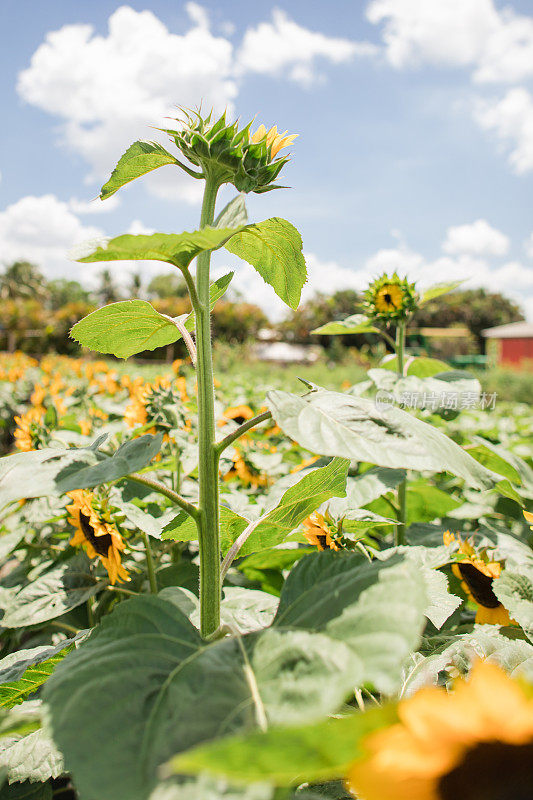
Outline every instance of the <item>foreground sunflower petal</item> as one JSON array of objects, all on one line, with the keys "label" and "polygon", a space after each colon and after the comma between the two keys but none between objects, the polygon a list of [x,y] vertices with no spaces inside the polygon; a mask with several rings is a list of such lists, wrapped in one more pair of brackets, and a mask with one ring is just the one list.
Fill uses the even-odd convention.
[{"label": "foreground sunflower petal", "polygon": [[359,800],[529,800],[533,795],[533,695],[494,665],[480,661],[472,670],[470,681],[459,680],[450,695],[438,687],[424,688],[398,706],[399,723],[369,736],[366,742],[366,757],[352,765],[346,781],[350,790]]}]

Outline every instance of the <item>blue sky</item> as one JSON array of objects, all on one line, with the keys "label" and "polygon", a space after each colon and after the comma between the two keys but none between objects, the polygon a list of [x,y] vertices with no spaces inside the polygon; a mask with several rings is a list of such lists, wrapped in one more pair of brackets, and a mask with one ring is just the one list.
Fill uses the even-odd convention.
[{"label": "blue sky", "polygon": [[[96,268],[70,263],[67,250],[82,239],[133,231],[194,229],[198,216],[197,183],[166,167],[157,177],[122,190],[118,201],[89,203],[129,142],[154,136],[148,125],[158,124],[174,103],[227,106],[246,121],[251,117],[299,134],[283,179],[294,188],[248,199],[252,219],[278,215],[290,219],[302,232],[311,275],[305,294],[350,286],[360,288],[383,269],[395,269],[425,284],[456,278],[508,294],[533,318],[533,225],[531,196],[533,168],[533,22],[531,3],[484,0],[332,0],[316,4],[300,0],[255,5],[237,0],[190,3],[174,0],[120,3],[98,0],[90,2],[2,0],[9,33],[1,53],[0,87],[4,117],[0,163],[0,257],[5,263],[24,256],[40,264],[48,276],[70,275],[94,284]],[[272,293],[249,268],[217,254],[216,270],[237,266],[236,287],[275,316],[282,312]],[[163,269],[155,263],[141,266],[146,278]],[[123,282],[132,266],[114,266]]]}]

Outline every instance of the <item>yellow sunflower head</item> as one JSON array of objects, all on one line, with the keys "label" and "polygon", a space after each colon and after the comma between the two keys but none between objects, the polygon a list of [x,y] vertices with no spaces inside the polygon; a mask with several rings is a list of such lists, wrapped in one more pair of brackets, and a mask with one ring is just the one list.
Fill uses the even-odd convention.
[{"label": "yellow sunflower head", "polygon": [[331,549],[337,551],[343,549],[341,538],[337,533],[336,526],[326,513],[326,515],[315,512],[303,521],[304,537],[308,542],[322,551],[327,549]]},{"label": "yellow sunflower head", "polygon": [[462,540],[460,536],[446,531],[443,536],[444,544],[449,546],[457,543],[457,548],[452,566],[452,572],[461,582],[461,586],[467,597],[476,607],[475,623],[508,626],[515,623],[511,619],[507,610],[498,599],[493,588],[494,581],[500,577],[502,570],[502,562],[489,560],[485,549],[476,550],[471,540]]},{"label": "yellow sunflower head", "polygon": [[414,283],[409,283],[406,278],[402,279],[395,273],[391,276],[384,274],[373,282],[364,293],[364,301],[363,306],[366,314],[372,318],[392,321],[397,320],[405,320],[417,308],[418,298]]},{"label": "yellow sunflower head", "polygon": [[68,521],[72,524],[76,531],[69,543],[73,546],[83,546],[89,558],[94,559],[98,558],[108,573],[111,584],[115,584],[117,580],[122,581],[130,581],[129,575],[122,565],[121,560],[121,552],[125,549],[125,545],[120,534],[112,520],[112,516],[106,511],[93,493],[85,490],[77,490],[67,494],[72,503],[66,507],[69,514]]},{"label": "yellow sunflower head", "polygon": [[250,487],[255,489],[269,485],[269,478],[267,474],[256,468],[249,458],[237,448],[235,448],[235,454],[233,458],[233,465],[228,472],[226,472],[222,479],[226,482],[236,478],[246,487]]},{"label": "yellow sunflower head", "polygon": [[255,133],[251,134],[251,122],[239,130],[239,121],[227,123],[225,111],[218,120],[214,121],[211,113],[204,117],[198,112],[183,110],[181,119],[177,120],[180,126],[179,130],[165,130],[181,152],[192,165],[201,169],[203,174],[214,176],[220,184],[232,183],[238,191],[261,193],[277,188],[274,182],[288,158],[284,157],[277,158],[278,153],[293,142],[296,136],[278,132],[276,126],[267,131],[264,125],[260,125]]},{"label": "yellow sunflower head", "polygon": [[348,788],[361,800],[529,800],[533,795],[533,687],[512,680],[498,666],[479,661],[473,668],[469,680],[457,680],[451,693],[440,687],[424,688],[398,705],[398,723],[374,733],[364,740],[364,756],[352,765],[347,776]]},{"label": "yellow sunflower head", "polygon": [[17,426],[14,432],[15,444],[16,448],[22,451],[29,451],[43,448],[48,445],[50,438],[50,431],[45,422],[45,409],[42,407],[31,407],[26,413],[13,417]]},{"label": "yellow sunflower head", "polygon": [[232,421],[239,425],[254,417],[254,413],[250,407],[246,405],[238,405],[240,406],[230,407],[225,410],[223,416],[218,422],[218,426],[221,427],[225,426],[228,422]]}]

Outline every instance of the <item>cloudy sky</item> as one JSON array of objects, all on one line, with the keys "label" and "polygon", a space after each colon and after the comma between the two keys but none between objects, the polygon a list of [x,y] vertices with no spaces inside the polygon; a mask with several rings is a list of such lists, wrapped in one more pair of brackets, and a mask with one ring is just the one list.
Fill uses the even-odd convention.
[{"label": "cloudy sky", "polygon": [[[254,3],[237,0],[133,0],[124,6],[110,0],[2,0],[7,34],[1,50],[0,90],[3,112],[0,157],[0,262],[24,258],[37,262],[49,277],[70,276],[91,284],[100,265],[75,265],[66,257],[71,246],[94,236],[195,229],[199,212],[198,183],[169,166],[132,185],[107,202],[92,201],[123,151],[137,138],[156,138],[149,125],[159,125],[175,104],[224,108],[246,120],[252,117],[299,134],[283,180],[293,188],[248,198],[251,219],[279,215],[291,220],[302,232],[311,277],[304,293],[348,287],[359,288],[384,269],[395,270],[425,284],[460,278],[470,287],[483,286],[515,298],[533,320],[533,20],[531,0],[333,0],[311,3],[306,0]],[[250,268],[219,252],[215,259],[216,272],[237,268],[235,283],[245,296],[278,317],[281,310],[272,292]],[[142,266],[147,278],[165,268],[154,262]],[[124,282],[130,266],[113,265]]]}]

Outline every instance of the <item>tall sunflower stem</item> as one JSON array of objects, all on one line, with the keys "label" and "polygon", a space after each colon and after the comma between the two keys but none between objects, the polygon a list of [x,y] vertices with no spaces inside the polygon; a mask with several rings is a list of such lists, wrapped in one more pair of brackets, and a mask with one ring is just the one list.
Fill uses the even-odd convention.
[{"label": "tall sunflower stem", "polygon": [[[210,252],[204,252],[197,257],[196,288],[197,299],[195,311],[196,329],[198,399],[198,443],[199,513],[196,521],[199,535],[200,565],[200,628],[202,636],[209,637],[219,628],[221,591],[220,568],[218,476],[219,454],[215,441],[215,425],[210,303]],[[200,223],[200,229],[213,224],[216,200],[220,184],[216,176],[207,174]]]},{"label": "tall sunflower stem", "polygon": [[149,580],[150,590],[151,594],[157,594],[158,590],[157,581],[155,571],[155,566],[151,547],[149,537],[145,532],[140,532],[144,543],[146,556],[146,562]]},{"label": "tall sunflower stem", "polygon": [[[398,507],[397,518],[399,524],[395,526],[395,534],[394,541],[396,546],[405,545],[405,530],[407,518],[407,481],[405,478],[399,485],[397,490],[398,502]],[[405,368],[405,336],[406,322],[402,320],[397,324],[395,346],[397,362],[397,370],[400,376],[403,377]]]}]

